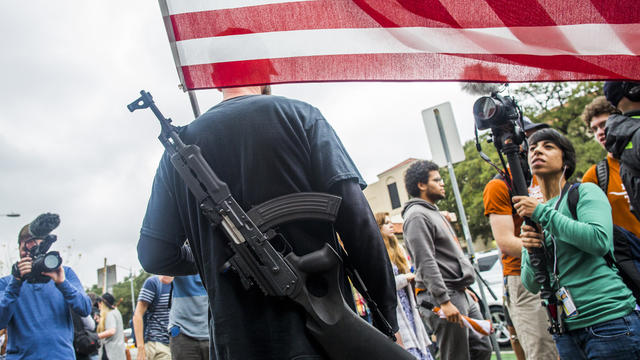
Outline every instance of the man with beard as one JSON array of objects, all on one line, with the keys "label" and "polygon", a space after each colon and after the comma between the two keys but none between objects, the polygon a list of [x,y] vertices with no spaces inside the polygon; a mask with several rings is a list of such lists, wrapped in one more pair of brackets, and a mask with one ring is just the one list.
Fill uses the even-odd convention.
[{"label": "man with beard", "polygon": [[426,313],[426,320],[435,333],[442,360],[457,359],[489,359],[491,355],[491,346],[489,340],[469,331],[463,326],[461,314],[474,318],[482,318],[478,304],[465,290],[474,282],[474,268],[463,251],[452,227],[439,211],[435,203],[445,197],[444,183],[439,173],[438,165],[430,161],[417,161],[408,168],[405,175],[405,181],[407,192],[412,198],[406,203],[402,213],[404,220],[403,230],[410,255],[414,260],[416,269],[416,290],[419,304],[426,301],[440,307],[447,318],[442,320],[433,312]]}]

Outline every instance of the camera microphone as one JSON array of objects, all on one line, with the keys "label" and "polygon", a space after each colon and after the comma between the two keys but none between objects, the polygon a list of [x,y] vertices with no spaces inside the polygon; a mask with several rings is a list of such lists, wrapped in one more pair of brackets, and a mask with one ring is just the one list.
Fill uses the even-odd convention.
[{"label": "camera microphone", "polygon": [[461,90],[468,93],[472,95],[488,95],[494,93],[499,92],[502,84],[498,83],[483,83],[467,82],[462,84]]},{"label": "camera microphone", "polygon": [[52,231],[57,228],[60,223],[60,219],[58,214],[48,213],[43,213],[30,223],[28,229],[30,234],[34,237],[44,237],[48,235]]}]

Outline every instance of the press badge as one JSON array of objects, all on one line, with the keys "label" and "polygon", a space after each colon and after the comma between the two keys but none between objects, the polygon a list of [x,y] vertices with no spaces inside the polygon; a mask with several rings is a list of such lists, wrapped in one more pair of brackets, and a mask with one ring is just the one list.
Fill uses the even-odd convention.
[{"label": "press badge", "polygon": [[561,303],[565,314],[567,318],[571,318],[577,316],[578,312],[576,307],[570,295],[569,291],[565,287],[561,287],[556,293],[557,300]]}]

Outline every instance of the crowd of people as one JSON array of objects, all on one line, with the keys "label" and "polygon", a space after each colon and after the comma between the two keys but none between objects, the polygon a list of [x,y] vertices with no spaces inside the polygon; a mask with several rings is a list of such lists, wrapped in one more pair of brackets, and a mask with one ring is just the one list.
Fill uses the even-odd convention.
[{"label": "crowd of people", "polygon": [[[415,162],[405,171],[405,187],[410,199],[402,206],[403,241],[399,240],[388,213],[372,213],[361,190],[366,185],[332,128],[317,109],[302,102],[271,95],[267,86],[222,89],[224,100],[179,132],[184,142],[198,145],[220,179],[225,181],[232,196],[245,210],[286,193],[321,192],[337,195],[342,200],[334,222],[305,220],[282,224],[276,229],[288,242],[289,250],[299,255],[310,253],[339,235],[341,241],[331,245],[342,247],[358,278],[340,285],[349,306],[380,331],[391,331],[396,343],[414,358],[424,360],[491,359],[492,346],[488,335],[468,325],[474,319],[484,319],[477,297],[470,287],[476,280],[474,266],[462,248],[448,215],[436,205],[446,194],[438,164],[425,160]],[[636,142],[640,113],[640,84],[606,82],[603,95],[584,108],[583,121],[609,154],[585,173],[581,183],[571,184],[578,154],[567,137],[546,125],[525,120],[523,129],[529,147],[520,149],[532,174],[527,196],[515,194],[509,171],[487,182],[483,195],[484,211],[501,254],[505,294],[504,300],[513,350],[520,359],[640,359],[640,317],[637,303],[638,287],[634,277],[635,255],[617,245],[623,241],[640,243],[640,223],[635,202],[639,200],[640,139]],[[205,218],[187,186],[165,153],[158,169],[138,245],[139,261],[147,271],[157,274],[146,280],[138,296],[132,321],[139,359],[324,359],[327,352],[311,334],[319,331],[301,308],[290,301],[265,295],[226,266],[230,255],[225,234]],[[122,316],[112,294],[87,295],[73,270],[65,265],[45,274],[48,282],[27,281],[32,265],[29,250],[43,241],[26,226],[18,234],[20,258],[10,275],[0,279],[0,327],[7,359],[127,359]],[[325,290],[308,274],[304,286],[319,299]],[[370,303],[350,301],[353,285]]]}]

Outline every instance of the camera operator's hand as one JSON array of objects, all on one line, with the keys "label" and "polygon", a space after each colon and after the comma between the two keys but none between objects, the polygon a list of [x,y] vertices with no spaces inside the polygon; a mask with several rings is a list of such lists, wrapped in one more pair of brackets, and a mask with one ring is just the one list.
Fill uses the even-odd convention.
[{"label": "camera operator's hand", "polygon": [[24,279],[25,275],[31,273],[32,267],[32,258],[28,256],[22,258],[17,262],[17,266],[20,276],[20,280]]},{"label": "camera operator's hand", "polygon": [[458,309],[457,308],[451,301],[448,301],[442,304],[441,305],[441,309],[449,322],[454,323],[458,323],[461,327],[465,326],[462,320],[462,316]]},{"label": "camera operator's hand", "polygon": [[49,277],[57,284],[64,282],[65,278],[65,273],[62,265],[55,270],[50,272],[42,272],[41,274]]},{"label": "camera operator's hand", "polygon": [[521,228],[521,232],[520,237],[522,241],[523,246],[529,251],[542,247],[543,243],[543,236],[537,229],[532,226],[528,225],[523,225]]},{"label": "camera operator's hand", "polygon": [[534,214],[535,209],[539,203],[535,198],[527,196],[515,196],[511,199],[514,203],[514,207],[520,217],[530,217]]}]

